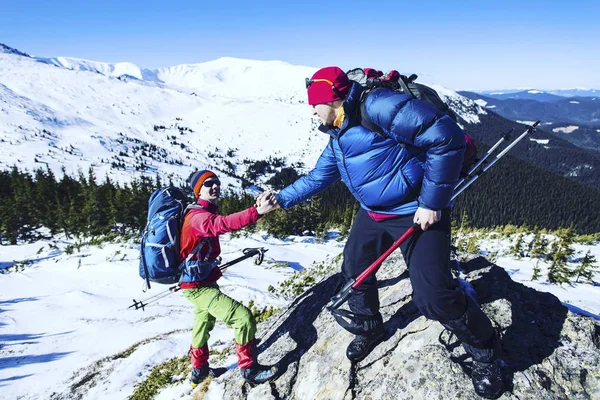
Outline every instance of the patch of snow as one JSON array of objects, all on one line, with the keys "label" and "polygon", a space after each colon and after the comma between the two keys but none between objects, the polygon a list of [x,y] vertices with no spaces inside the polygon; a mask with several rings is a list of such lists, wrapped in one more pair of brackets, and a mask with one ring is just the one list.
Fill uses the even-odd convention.
[{"label": "patch of snow", "polygon": [[535,90],[528,90],[528,93],[533,94],[540,94],[544,93],[543,91]]},{"label": "patch of snow", "polygon": [[426,84],[430,87],[434,89],[445,103],[447,103],[454,112],[468,123],[473,124],[480,123],[479,115],[487,115],[487,110],[475,101],[470,99],[442,86],[434,84]]},{"label": "patch of snow", "polygon": [[488,102],[482,99],[478,99],[473,101],[475,102],[475,103],[483,107],[485,107],[487,103]]},{"label": "patch of snow", "polygon": [[579,128],[578,126],[568,126],[566,127],[558,127],[551,130],[556,133],[558,132],[561,132],[567,134],[571,133]]},{"label": "patch of snow", "polygon": [[568,103],[573,104],[580,104],[580,102],[578,101],[571,101]]},{"label": "patch of snow", "polygon": [[539,144],[547,144],[549,143],[549,139],[541,139],[529,138],[530,141],[533,141]]},{"label": "patch of snow", "polygon": [[570,170],[565,176],[575,177],[580,175],[580,172],[584,170],[593,170],[593,166],[587,164],[583,164],[575,167]]}]

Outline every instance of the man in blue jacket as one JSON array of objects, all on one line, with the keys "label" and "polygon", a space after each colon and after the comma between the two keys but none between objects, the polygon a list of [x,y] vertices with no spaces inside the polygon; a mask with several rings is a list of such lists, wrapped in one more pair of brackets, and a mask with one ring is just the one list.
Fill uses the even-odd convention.
[{"label": "man in blue jacket", "polygon": [[[307,83],[308,101],[314,115],[322,121],[320,129],[331,138],[312,171],[281,191],[276,198],[281,208],[289,208],[324,190],[341,178],[361,206],[354,222],[344,250],[342,272],[346,279],[355,278],[384,252],[415,222],[422,228],[400,247],[407,265],[413,290],[413,301],[424,316],[440,322],[461,340],[465,349],[473,358],[472,380],[478,395],[495,398],[504,390],[500,369],[500,350],[499,341],[490,321],[473,300],[467,298],[452,276],[449,265],[450,245],[450,200],[461,169],[465,147],[464,133],[452,119],[430,105],[411,96],[388,89],[376,89],[364,99],[364,111],[371,122],[379,127],[385,135],[369,130],[361,125],[361,85],[351,81],[339,67],[326,67],[317,71]],[[362,330],[348,346],[346,354],[351,361],[360,362],[385,337],[375,274],[372,274],[349,300],[349,306],[355,317],[354,325]]]}]

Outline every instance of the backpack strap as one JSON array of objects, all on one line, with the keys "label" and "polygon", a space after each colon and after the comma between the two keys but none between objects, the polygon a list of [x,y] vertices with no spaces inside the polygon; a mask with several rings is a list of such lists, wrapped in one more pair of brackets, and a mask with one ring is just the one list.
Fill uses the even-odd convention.
[{"label": "backpack strap", "polygon": [[[410,95],[415,98],[420,99],[418,88],[416,91],[410,90],[412,89],[408,86],[412,83],[412,80],[416,79],[416,75],[412,74],[410,78],[406,78],[405,76],[401,75],[400,75],[398,79],[398,83],[404,93]],[[412,77],[414,76],[415,78]],[[416,92],[417,94],[414,93]]]},{"label": "backpack strap", "polygon": [[184,210],[183,212],[183,216],[184,216],[190,211],[194,209],[204,209],[204,207],[198,204],[188,204]]},{"label": "backpack strap", "polygon": [[141,257],[142,265],[144,269],[145,279],[145,283],[142,290],[145,293],[147,289],[151,289],[150,281],[148,275],[149,277],[149,273],[145,256],[145,251],[144,251],[147,232],[146,231],[148,225],[146,225],[146,228],[142,234],[140,249],[141,248],[140,254],[141,252]]},{"label": "backpack strap", "polygon": [[[183,266],[188,261],[190,261],[192,257],[200,251],[204,244],[208,243],[209,247],[206,257],[203,261],[207,261],[209,256],[212,251],[212,246],[210,242],[211,237],[206,237],[201,240],[188,255],[182,262]],[[204,207],[198,204],[188,204],[183,212],[183,217],[190,211],[196,209],[204,209]],[[185,218],[181,218],[181,222],[183,225],[183,219]],[[180,267],[181,269],[181,264]]]},{"label": "backpack strap", "polygon": [[208,250],[205,257],[203,261],[208,261],[210,255],[212,251],[212,246],[210,242],[211,237],[205,237],[200,241],[188,255],[185,259],[183,259],[177,269],[182,272],[180,277],[179,284],[181,284],[183,280],[184,276],[183,272],[186,268],[187,264],[191,259],[195,255],[199,252],[206,243],[208,243]]},{"label": "backpack strap", "polygon": [[387,140],[390,136],[378,125],[371,121],[366,112],[365,101],[366,103],[366,95],[364,100],[361,100],[360,107],[361,125],[365,128],[371,131],[375,132]]},{"label": "backpack strap", "polygon": [[198,253],[207,242],[208,244],[208,250],[205,257],[203,261],[208,261],[210,254],[212,251],[212,246],[210,242],[211,237],[205,237],[200,241],[188,255],[183,262],[185,263],[186,262],[190,261],[192,257]]},{"label": "backpack strap", "polygon": [[[207,242],[209,247],[204,260],[202,261],[207,261],[212,251],[212,246],[210,242],[211,237],[205,237],[198,243],[188,255],[185,259],[181,260],[178,268],[181,272],[185,267],[188,261],[190,261],[194,255],[198,254],[198,253]],[[183,221],[186,214],[190,211],[194,209],[204,209],[204,207],[198,204],[188,204],[184,210],[182,216],[180,220],[183,226]],[[181,278],[183,279],[183,273]]]}]

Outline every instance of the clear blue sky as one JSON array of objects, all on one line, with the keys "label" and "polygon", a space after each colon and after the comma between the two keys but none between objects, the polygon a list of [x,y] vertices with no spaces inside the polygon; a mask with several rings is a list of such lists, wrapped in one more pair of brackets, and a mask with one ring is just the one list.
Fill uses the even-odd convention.
[{"label": "clear blue sky", "polygon": [[110,62],[129,61],[147,68],[152,68],[207,61],[224,56],[255,59],[282,60],[293,64],[313,66],[338,65],[345,69],[357,66],[368,66],[418,73],[424,82],[438,83],[450,88],[475,90],[530,87],[544,89],[577,87],[600,88],[600,0],[518,1],[514,0],[440,1],[429,0],[395,1],[249,1],[211,0],[182,1],[86,0],[69,1],[55,0],[0,0],[0,42],[34,55],[48,57],[65,56]]}]

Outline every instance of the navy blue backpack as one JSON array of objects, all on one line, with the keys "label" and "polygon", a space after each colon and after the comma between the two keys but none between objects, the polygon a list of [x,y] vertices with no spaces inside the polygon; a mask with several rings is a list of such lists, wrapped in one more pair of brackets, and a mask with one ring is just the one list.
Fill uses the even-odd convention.
[{"label": "navy blue backpack", "polygon": [[179,283],[186,260],[180,260],[180,231],[185,213],[191,208],[202,207],[197,205],[188,204],[188,199],[181,189],[171,186],[156,189],[149,199],[148,216],[147,224],[142,234],[139,274],[146,282],[148,288],[150,288],[150,282],[165,284]]}]

